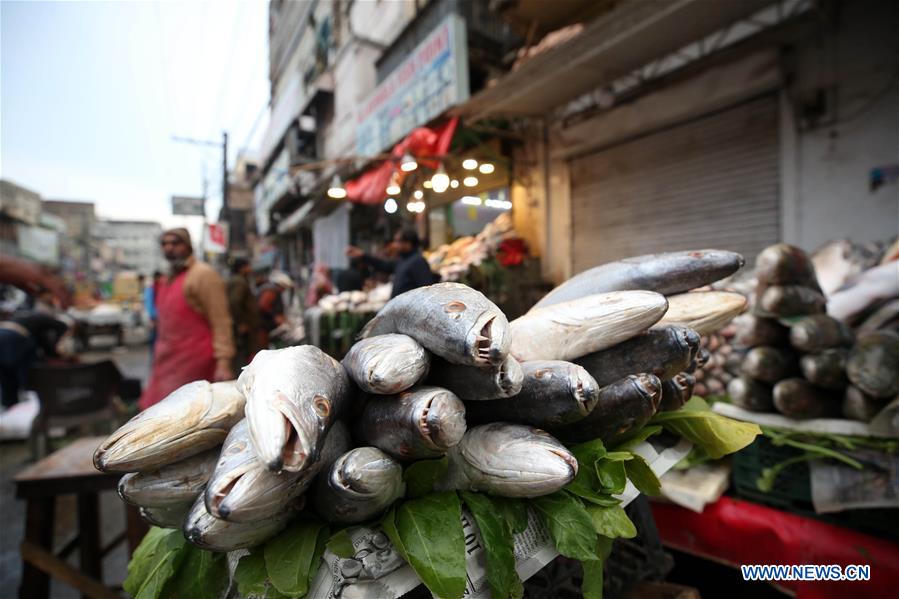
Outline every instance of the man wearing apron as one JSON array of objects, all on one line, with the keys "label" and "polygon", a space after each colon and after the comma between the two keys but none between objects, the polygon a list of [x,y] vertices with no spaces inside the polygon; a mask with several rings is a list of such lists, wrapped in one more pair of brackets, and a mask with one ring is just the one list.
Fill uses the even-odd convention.
[{"label": "man wearing apron", "polygon": [[180,386],[196,380],[223,381],[234,378],[231,366],[234,349],[232,337],[232,324],[225,284],[212,267],[195,259],[188,231],[182,227],[165,231],[160,240],[164,256],[170,265],[170,274],[162,280],[157,291],[156,306],[158,317],[153,367],[148,384],[138,404],[142,410],[158,402]]}]

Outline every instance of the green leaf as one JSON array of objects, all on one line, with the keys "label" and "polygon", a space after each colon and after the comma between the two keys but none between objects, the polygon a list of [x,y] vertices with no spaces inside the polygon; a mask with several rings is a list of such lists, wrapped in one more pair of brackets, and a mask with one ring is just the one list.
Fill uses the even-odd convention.
[{"label": "green leaf", "polygon": [[612,506],[620,504],[620,500],[609,494],[594,491],[578,487],[574,487],[570,484],[562,489],[583,500],[597,505],[606,506]]},{"label": "green leaf", "polygon": [[488,579],[493,599],[521,598],[524,592],[522,583],[515,569],[514,546],[513,535],[510,523],[505,520],[502,508],[489,496],[468,492],[461,492],[461,496],[476,522],[484,546]]},{"label": "green leaf", "polygon": [[323,526],[319,531],[315,549],[310,565],[309,572],[307,579],[307,588],[311,588],[313,582],[317,574],[322,562],[322,558],[329,538],[329,530],[327,526]]},{"label": "green leaf", "polygon": [[238,591],[240,595],[245,597],[251,595],[264,595],[269,583],[267,576],[264,557],[261,548],[256,548],[246,555],[240,558],[234,573],[234,578],[238,586]]},{"label": "green leaf", "polygon": [[353,557],[355,553],[355,549],[347,529],[341,529],[329,538],[326,545],[330,551],[339,557],[344,558],[349,558]]},{"label": "green leaf", "polygon": [[659,479],[648,464],[643,457],[637,454],[633,454],[633,459],[625,462],[625,469],[628,478],[641,493],[651,496],[657,496],[661,494],[661,484]]},{"label": "green leaf", "polygon": [[752,443],[756,436],[761,435],[761,429],[755,424],[733,420],[712,412],[701,398],[693,397],[680,410],[660,413],[653,417],[652,423],[662,425],[665,429],[686,439],[705,450],[709,457],[717,459],[740,450]]},{"label": "green leaf", "polygon": [[632,459],[633,455],[630,451],[617,451],[613,452],[607,452],[603,459],[613,461],[618,461],[622,462],[627,461]]},{"label": "green leaf", "polygon": [[432,492],[435,482],[444,476],[448,468],[448,458],[445,456],[435,460],[423,460],[415,462],[406,468],[403,475],[403,478],[407,485],[407,495],[412,498],[422,497]]},{"label": "green leaf", "polygon": [[308,591],[308,581],[321,530],[325,526],[320,522],[300,519],[295,521],[286,529],[277,536],[266,543],[263,549],[266,571],[275,589],[284,594],[302,596]]},{"label": "green leaf", "polygon": [[596,538],[590,517],[581,501],[567,493],[557,492],[550,495],[534,498],[531,504],[538,512],[546,525],[558,551],[564,556],[581,560],[591,560],[597,557],[595,552]]},{"label": "green leaf", "polygon": [[397,551],[403,558],[406,562],[410,561],[397,527],[396,522],[396,507],[389,510],[382,518],[380,523],[382,528]]},{"label": "green leaf", "polygon": [[647,425],[642,428],[637,430],[634,435],[629,437],[624,441],[614,448],[614,451],[632,451],[635,447],[649,438],[659,433],[664,429],[659,425]]},{"label": "green leaf", "polygon": [[611,539],[618,538],[632,538],[636,536],[637,532],[635,527],[621,506],[606,507],[596,506],[587,506],[586,509],[589,515],[593,529],[597,534],[602,535]]},{"label": "green leaf", "polygon": [[596,469],[600,490],[605,493],[612,494],[622,494],[626,486],[627,479],[624,461],[607,461],[603,460],[597,465]]},{"label": "green leaf", "polygon": [[524,532],[527,528],[528,524],[528,515],[527,504],[520,499],[491,496],[490,498],[497,510],[501,512],[503,518],[507,523],[514,535]]},{"label": "green leaf", "polygon": [[227,586],[229,573],[226,554],[206,551],[187,544],[184,548],[186,556],[181,563],[176,574],[169,582],[166,587],[166,597],[193,599],[218,599]]},{"label": "green leaf", "polygon": [[154,527],[150,529],[135,552],[129,565],[129,572],[123,587],[134,599],[156,599],[160,597],[166,584],[175,574],[181,562],[186,556],[184,548],[187,543],[179,529],[162,529]]},{"label": "green leaf", "polygon": [[582,595],[585,599],[602,599],[603,593],[603,561],[599,560],[581,560],[583,570]]},{"label": "green leaf", "polygon": [[600,438],[592,441],[587,442],[576,445],[570,448],[571,451],[578,461],[579,465],[590,465],[605,457],[606,453],[606,449]]},{"label": "green leaf", "polygon": [[394,516],[395,532],[400,540],[408,562],[432,593],[445,599],[461,598],[466,584],[465,543],[461,519],[461,506],[459,498],[454,491],[428,495],[424,497],[407,501],[397,507]]}]

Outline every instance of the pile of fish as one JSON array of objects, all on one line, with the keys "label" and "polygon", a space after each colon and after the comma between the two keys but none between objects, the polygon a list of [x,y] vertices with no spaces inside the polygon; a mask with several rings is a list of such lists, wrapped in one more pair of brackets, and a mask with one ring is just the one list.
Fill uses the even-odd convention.
[{"label": "pile of fish", "polygon": [[477,491],[505,497],[537,497],[555,492],[574,479],[579,465],[565,444],[598,439],[612,445],[639,430],[657,411],[679,409],[692,394],[693,372],[702,365],[699,336],[718,329],[746,308],[746,299],[738,293],[693,290],[732,274],[743,265],[742,257],[730,252],[709,250],[644,256],[595,267],[558,286],[525,315],[511,322],[488,298],[463,284],[446,282],[409,291],[391,300],[362,331],[361,338],[339,363],[312,345],[259,352],[233,383],[188,383],[131,420],[102,443],[93,457],[98,470],[123,473],[118,493],[157,526],[180,527],[189,541],[207,550],[228,551],[258,545],[279,532],[304,509],[330,522],[346,525],[372,520],[405,495],[404,468],[415,461],[447,457],[447,470],[435,482],[434,489]]},{"label": "pile of fish", "polygon": [[886,280],[890,275],[899,286],[899,263],[891,262],[859,273],[850,285],[838,288],[828,278],[830,295],[826,297],[818,281],[813,261],[801,249],[778,243],[760,252],[756,266],[757,287],[753,311],[734,319],[733,345],[746,350],[742,357],[741,375],[729,382],[727,390],[735,404],[752,411],[777,411],[791,418],[844,417],[868,422],[899,394],[899,323],[895,305],[899,298],[899,288],[891,290]]},{"label": "pile of fish", "polygon": [[501,243],[505,240],[517,237],[510,212],[504,212],[491,222],[486,225],[482,231],[475,236],[469,236],[461,237],[452,243],[442,245],[430,253],[427,258],[429,265],[433,271],[439,274],[442,281],[458,281],[464,277],[472,267],[480,266],[483,261],[495,254]]}]

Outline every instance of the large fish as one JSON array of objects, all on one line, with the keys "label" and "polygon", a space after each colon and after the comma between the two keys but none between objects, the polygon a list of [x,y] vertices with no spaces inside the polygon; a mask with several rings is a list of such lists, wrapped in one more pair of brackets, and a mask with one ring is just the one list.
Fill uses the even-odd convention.
[{"label": "large fish", "polygon": [[807,353],[817,353],[827,349],[851,345],[853,338],[852,333],[848,326],[832,317],[825,314],[806,316],[794,323],[790,329],[790,343],[795,349]]},{"label": "large fish", "polygon": [[747,305],[746,297],[738,293],[722,291],[701,291],[674,295],[668,297],[668,310],[655,326],[676,325],[690,328],[703,336],[719,330],[744,311]]},{"label": "large fish", "polygon": [[810,257],[802,249],[783,243],[779,243],[767,247],[757,256],[755,269],[760,288],[764,288],[770,285],[796,285],[812,289],[821,292],[817,279],[813,263]]},{"label": "large fish", "polygon": [[406,335],[396,334],[385,334],[358,341],[350,349],[342,361],[349,375],[362,390],[368,393],[386,395],[398,393],[411,387],[427,374],[431,355],[414,339]]},{"label": "large fish", "polygon": [[844,389],[848,383],[846,375],[846,361],[848,351],[844,348],[834,348],[825,350],[820,353],[803,355],[800,359],[800,368],[804,377],[810,382],[820,387],[830,389]]},{"label": "large fish", "polygon": [[250,522],[231,522],[216,518],[207,511],[203,497],[199,496],[194,503],[184,521],[182,527],[185,538],[197,547],[211,551],[226,552],[258,546],[278,534],[297,513],[292,509],[284,509],[271,518]]},{"label": "large fish", "polygon": [[594,379],[583,367],[564,361],[529,361],[521,364],[523,379],[519,393],[511,397],[486,401],[474,401],[466,403],[466,418],[469,424],[481,424],[498,421],[507,421],[544,428],[549,428],[571,423],[586,417],[594,407],[599,395],[599,387]]},{"label": "large fish", "polygon": [[801,378],[788,378],[777,383],[773,389],[773,403],[779,412],[790,418],[799,419],[819,418],[836,416],[840,410],[840,401],[833,394],[815,386]]},{"label": "large fish", "polygon": [[139,512],[142,518],[151,525],[162,528],[181,529],[186,518],[196,498],[192,500],[185,503],[174,504],[167,506],[140,507]]},{"label": "large fish", "polygon": [[789,340],[789,329],[781,324],[775,319],[763,317],[748,313],[737,316],[733,321],[735,332],[732,344],[737,347],[748,348],[759,346],[779,346],[786,345]]},{"label": "large fish", "polygon": [[118,486],[118,494],[127,503],[141,507],[169,507],[175,505],[191,504],[202,491],[213,472],[219,453],[219,447],[172,464],[163,466],[156,470],[125,474],[120,480]]},{"label": "large fish", "polygon": [[769,412],[773,410],[773,398],[771,385],[756,380],[744,375],[741,375],[731,380],[727,387],[727,392],[733,403],[739,407],[750,411],[761,412]]},{"label": "large fish", "polygon": [[452,363],[484,367],[501,364],[508,354],[510,338],[509,322],[498,307],[481,293],[463,284],[446,282],[418,288],[404,293],[390,300],[364,328],[360,337],[366,338],[389,333],[402,333],[414,338],[428,350]]},{"label": "large fish", "polygon": [[571,360],[613,346],[646,330],[661,319],[669,306],[664,296],[650,291],[619,291],[592,295],[532,310],[511,323],[512,338],[510,353],[520,361],[537,360]]},{"label": "large fish", "polygon": [[449,454],[449,466],[445,476],[434,485],[437,490],[461,490],[478,491],[504,497],[538,497],[557,491],[573,479],[577,473],[578,463],[567,448],[545,431],[521,425],[505,423],[492,423],[471,428],[462,440]]},{"label": "large fish", "polygon": [[215,383],[197,381],[182,386],[158,403],[138,414],[103,441],[94,454],[93,461],[96,468],[106,472],[132,472],[155,469],[184,459],[221,444],[231,427],[243,417],[245,398],[233,382]]},{"label": "large fish", "polygon": [[844,322],[851,324],[867,313],[872,308],[889,299],[899,297],[899,261],[894,261],[870,269],[862,273],[830,296],[827,303],[827,313]]},{"label": "large fish", "polygon": [[338,362],[314,346],[306,345],[283,349],[259,351],[237,380],[247,399],[245,411],[252,443],[259,459],[272,471],[298,472],[317,460],[327,431],[350,402],[350,384],[345,370]]},{"label": "large fish", "polygon": [[461,399],[470,401],[481,400],[488,400],[509,397],[517,394],[521,389],[523,377],[521,364],[509,354],[504,362],[497,367],[483,368],[453,364],[439,358],[434,358],[431,371],[427,379],[428,384],[444,388],[451,391]]},{"label": "large fish", "polygon": [[672,411],[681,408],[692,396],[695,383],[695,377],[688,373],[683,372],[670,379],[662,381],[662,389],[660,402],[658,407],[658,411]]},{"label": "large fish", "polygon": [[655,375],[643,373],[629,376],[601,389],[597,403],[587,417],[572,424],[551,429],[562,440],[578,442],[601,439],[605,445],[613,445],[627,436],[643,427],[656,412],[660,404],[662,389],[661,381]]},{"label": "large fish", "polygon": [[316,481],[314,500],[316,512],[330,522],[345,524],[353,524],[363,522],[379,514],[405,494],[402,465],[375,447],[357,447],[339,457],[325,474]]},{"label": "large fish", "polygon": [[761,346],[750,349],[746,354],[742,363],[742,372],[752,378],[773,384],[799,372],[797,355],[790,349]]},{"label": "large fish", "polygon": [[395,396],[368,396],[357,423],[359,436],[363,444],[376,447],[397,459],[411,460],[441,457],[451,447],[458,444],[466,430],[465,407],[461,400],[448,390],[437,387],[425,386],[411,389]]},{"label": "large fish", "polygon": [[859,337],[856,343],[850,351],[846,366],[847,374],[850,381],[865,393],[876,398],[891,398],[899,395],[899,334],[889,331],[881,331],[873,333],[868,333]]},{"label": "large fish", "polygon": [[797,285],[774,285],[768,287],[763,291],[758,291],[758,303],[755,311],[760,315],[784,318],[824,313],[827,301],[822,293],[811,288]]},{"label": "large fish", "polygon": [[279,474],[270,471],[258,459],[251,443],[247,424],[245,420],[235,426],[224,443],[218,463],[205,491],[206,510],[215,517],[234,522],[249,522],[269,518],[292,506],[294,500],[308,489],[315,476],[349,448],[351,444],[348,431],[341,422],[337,422],[329,429],[319,458],[300,472],[283,472]]},{"label": "large fish", "polygon": [[627,290],[649,290],[665,295],[677,294],[710,284],[733,274],[743,266],[743,257],[733,252],[718,250],[698,250],[655,254],[628,258],[594,267],[578,274],[558,286],[541,299],[532,309],[539,308],[599,293]]},{"label": "large fish", "polygon": [[662,379],[668,379],[687,369],[698,355],[700,347],[700,337],[696,332],[688,328],[673,326],[666,326],[657,329],[653,329],[608,349],[579,358],[575,362],[585,368],[594,378],[600,387],[607,385],[633,374],[644,373],[651,373]]}]

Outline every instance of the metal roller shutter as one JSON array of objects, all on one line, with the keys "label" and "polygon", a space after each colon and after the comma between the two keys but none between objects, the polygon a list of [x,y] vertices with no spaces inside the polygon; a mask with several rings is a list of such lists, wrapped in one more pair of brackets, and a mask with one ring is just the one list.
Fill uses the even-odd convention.
[{"label": "metal roller shutter", "polygon": [[741,252],[750,265],[762,248],[778,241],[780,236],[778,123],[776,96],[770,95],[576,159],[570,162],[574,273],[622,257],[658,252],[711,247]]}]

